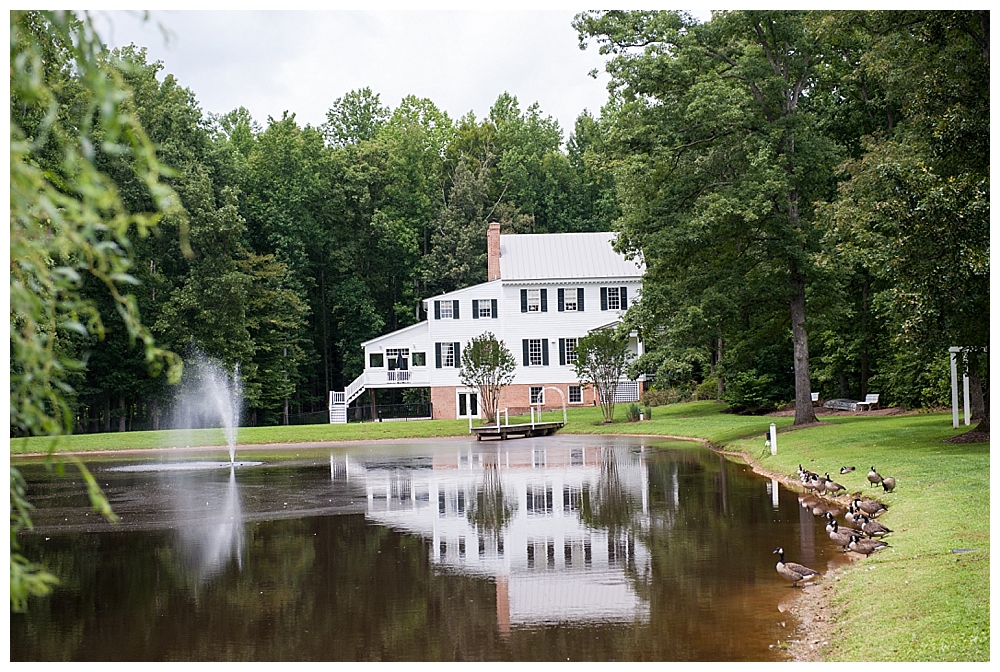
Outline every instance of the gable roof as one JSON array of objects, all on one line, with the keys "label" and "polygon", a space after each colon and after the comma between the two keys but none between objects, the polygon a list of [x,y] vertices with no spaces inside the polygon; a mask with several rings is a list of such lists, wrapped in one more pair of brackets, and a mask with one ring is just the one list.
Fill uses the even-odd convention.
[{"label": "gable roof", "polygon": [[612,232],[590,233],[534,234],[506,234],[500,236],[500,274],[503,281],[553,280],[558,279],[609,278],[642,277],[645,267],[640,260],[628,260],[611,247],[616,235]]}]

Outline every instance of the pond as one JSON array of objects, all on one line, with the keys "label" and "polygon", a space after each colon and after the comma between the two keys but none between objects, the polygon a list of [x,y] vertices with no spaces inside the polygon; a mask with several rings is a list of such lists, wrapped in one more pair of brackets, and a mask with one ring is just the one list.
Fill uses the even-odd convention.
[{"label": "pond", "polygon": [[236,467],[195,453],[148,454],[88,464],[122,520],[113,526],[88,510],[86,492],[78,476],[53,477],[38,464],[21,463],[35,511],[35,531],[20,535],[23,551],[62,578],[52,595],[30,601],[28,614],[11,614],[11,661],[427,661],[478,660],[765,661],[786,659],[781,644],[796,635],[787,607],[800,592],[776,574],[774,549],[781,545],[791,559],[825,572],[845,558],[826,536],[823,523],[793,492],[696,443],[639,438],[557,436],[485,442],[465,440],[407,441],[350,446],[238,450]]}]

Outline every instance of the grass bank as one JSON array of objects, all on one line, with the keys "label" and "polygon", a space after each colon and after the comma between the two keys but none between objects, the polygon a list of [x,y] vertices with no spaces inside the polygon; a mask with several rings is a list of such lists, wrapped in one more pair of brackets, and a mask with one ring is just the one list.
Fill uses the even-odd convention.
[{"label": "grass bank", "polygon": [[[793,481],[799,464],[821,473],[828,471],[851,492],[872,493],[891,507],[881,520],[895,531],[888,539],[891,547],[869,558],[859,560],[803,592],[803,600],[824,600],[828,605],[830,631],[818,646],[819,659],[830,661],[986,661],[990,660],[989,582],[990,576],[989,443],[949,444],[942,441],[961,432],[952,428],[949,413],[892,416],[824,416],[821,424],[801,429],[790,429],[792,418],[745,417],[720,413],[724,406],[709,401],[652,408],[652,419],[641,423],[624,422],[624,407],[618,407],[618,421],[604,425],[598,408],[571,408],[564,433],[593,434],[635,434],[697,438],[742,455],[762,471]],[[423,421],[279,427],[240,428],[240,444],[270,444],[467,436],[468,421]],[[201,430],[184,434],[173,432],[137,432],[64,437],[55,445],[58,453],[154,448],[190,445],[225,445],[219,430]],[[865,476],[872,465],[899,481],[894,493],[870,490]],[[11,454],[44,453],[52,443],[49,439],[12,439]],[[764,449],[764,435],[772,421],[780,428],[777,456]],[[856,472],[842,476],[838,472],[842,465],[855,466]],[[561,411],[546,413],[543,421],[561,419]]]},{"label": "grass bank", "polygon": [[[565,433],[608,434],[643,434],[700,438],[719,445],[738,437],[765,432],[772,419],[721,414],[722,405],[712,402],[697,402],[653,409],[653,419],[639,424],[626,422],[624,406],[617,409],[617,421],[603,425],[600,409],[593,407],[568,409]],[[435,420],[431,421],[331,424],[267,427],[240,427],[238,434],[238,445],[256,445],[352,441],[390,439],[454,437],[467,436],[469,425],[467,420]],[[39,437],[11,439],[11,455],[42,454],[53,448],[56,453],[75,453],[202,446],[224,446],[226,442],[222,431],[217,429],[198,430],[170,430],[71,435],[57,438]],[[562,420],[562,411],[547,411],[541,419],[545,421]],[[528,416],[508,418],[511,423],[530,421]],[[791,425],[791,418],[777,418],[780,427]]]}]

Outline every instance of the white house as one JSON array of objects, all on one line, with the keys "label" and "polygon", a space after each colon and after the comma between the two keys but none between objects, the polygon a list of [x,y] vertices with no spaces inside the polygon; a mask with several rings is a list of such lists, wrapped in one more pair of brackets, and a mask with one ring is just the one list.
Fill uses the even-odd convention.
[{"label": "white house", "polygon": [[[530,406],[549,408],[596,403],[593,389],[584,389],[573,370],[577,340],[592,330],[617,322],[640,290],[644,264],[628,259],[611,248],[615,233],[500,234],[499,224],[491,222],[488,233],[488,282],[426,299],[424,305],[428,320],[364,342],[366,370],[342,392],[330,392],[330,422],[346,422],[346,406],[369,388],[429,387],[434,419],[480,417],[477,389],[464,387],[459,379],[462,348],[474,337],[488,331],[505,343],[518,361],[514,382],[501,392],[500,409],[524,414]],[[616,399],[621,402],[638,400],[640,381],[623,381]],[[642,354],[642,344],[633,333],[628,347],[636,355]]]}]

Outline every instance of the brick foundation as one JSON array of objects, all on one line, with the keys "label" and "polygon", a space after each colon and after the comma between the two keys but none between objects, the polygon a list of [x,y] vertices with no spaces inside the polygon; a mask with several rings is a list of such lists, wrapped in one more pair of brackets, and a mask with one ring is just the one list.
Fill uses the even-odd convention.
[{"label": "brick foundation", "polygon": [[[585,387],[582,390],[583,403],[569,403],[568,383],[544,384],[544,404],[541,408],[545,411],[562,409],[562,397],[550,388],[554,387],[562,391],[565,396],[567,409],[572,408],[596,405],[596,396],[593,389]],[[502,417],[505,408],[509,409],[509,415],[528,413],[530,405],[530,388],[540,385],[509,385],[500,392],[499,411]],[[457,419],[457,387],[451,386],[431,387],[431,399],[434,419]]]}]

